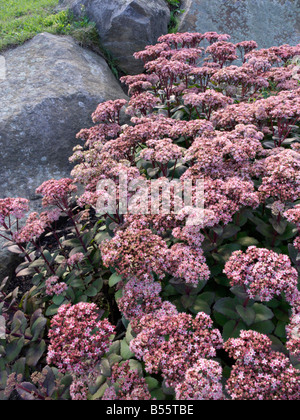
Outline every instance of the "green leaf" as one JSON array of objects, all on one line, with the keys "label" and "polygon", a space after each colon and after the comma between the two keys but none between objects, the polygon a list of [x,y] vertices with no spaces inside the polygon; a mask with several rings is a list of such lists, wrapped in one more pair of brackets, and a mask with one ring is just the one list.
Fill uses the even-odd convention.
[{"label": "green leaf", "polygon": [[121,355],[124,360],[128,360],[134,357],[134,355],[130,350],[129,346],[126,341],[127,340],[123,340],[121,343]]},{"label": "green leaf", "polygon": [[288,310],[287,306],[285,309],[283,306],[279,306],[281,307],[276,308],[273,310],[274,314],[278,320],[282,321],[288,324],[290,319]]},{"label": "green leaf", "polygon": [[115,354],[111,354],[109,355],[108,356],[108,360],[110,364],[111,367],[116,364],[120,363],[122,360],[122,356],[120,355]]},{"label": "green leaf", "polygon": [[216,294],[213,292],[205,292],[200,295],[199,296],[200,299],[206,302],[210,306],[214,303]]},{"label": "green leaf", "polygon": [[48,250],[47,251],[46,249],[42,251],[43,254],[46,259],[49,263],[51,263],[53,259],[53,257]]},{"label": "green leaf", "polygon": [[18,357],[24,346],[25,342],[24,336],[20,338],[12,341],[6,346],[6,359],[9,363],[13,361]]},{"label": "green leaf", "polygon": [[250,328],[258,332],[266,335],[270,334],[274,331],[275,327],[273,323],[269,320],[265,321],[259,322],[258,323],[254,323]]},{"label": "green leaf", "polygon": [[58,306],[54,304],[50,306],[46,311],[46,316],[52,316],[57,314],[59,307],[60,306]]},{"label": "green leaf", "polygon": [[246,247],[255,246],[259,244],[259,241],[256,239],[255,238],[246,236],[246,237],[239,238],[237,241],[239,244]]},{"label": "green leaf", "polygon": [[32,341],[33,342],[35,341],[41,337],[44,331],[45,327],[47,323],[47,319],[43,317],[39,317],[34,323],[31,329],[31,332],[33,336]]},{"label": "green leaf", "polygon": [[60,306],[61,306],[65,299],[66,298],[62,295],[56,295],[54,296],[53,296],[52,300],[55,305]]},{"label": "green leaf", "polygon": [[12,368],[12,373],[16,373],[17,375],[21,374],[23,377],[25,370],[26,358],[19,358],[14,364]]},{"label": "green leaf", "polygon": [[84,288],[84,284],[83,280],[79,278],[74,278],[76,279],[72,279],[72,280],[67,282],[68,285],[75,288]]},{"label": "green leaf", "polygon": [[81,241],[80,243],[79,239],[72,239],[64,241],[63,240],[62,245],[65,247],[70,247],[72,248],[81,246]]},{"label": "green leaf", "polygon": [[107,355],[112,354],[120,354],[120,340],[116,340],[118,341],[113,342],[109,349],[109,352],[108,350]]},{"label": "green leaf", "polygon": [[228,321],[228,317],[225,316],[215,311],[213,314],[214,319],[218,325],[220,325],[222,328]]},{"label": "green leaf", "polygon": [[101,244],[103,241],[111,239],[111,238],[108,232],[102,232],[98,233],[95,237],[95,240],[97,244]]},{"label": "green leaf", "polygon": [[86,292],[86,295],[89,297],[94,297],[98,294],[97,287],[96,289],[93,285],[91,286],[90,286]]},{"label": "green leaf", "polygon": [[156,176],[160,171],[160,168],[149,168],[148,170],[147,168],[147,173],[150,178],[152,178]]},{"label": "green leaf", "polygon": [[234,286],[230,288],[230,290],[234,295],[243,300],[246,300],[248,297],[248,295],[244,288],[240,286]]},{"label": "green leaf", "polygon": [[257,323],[269,320],[273,318],[274,316],[274,315],[271,309],[266,306],[262,304],[255,303],[253,306],[253,308],[256,314],[255,321],[255,323]]},{"label": "green leaf", "polygon": [[44,277],[43,278],[43,274],[39,273],[41,274],[35,274],[33,277],[32,281],[33,285],[38,286],[40,284]]},{"label": "green leaf", "polygon": [[132,334],[132,328],[130,324],[129,324],[127,328],[125,339],[128,345],[130,344],[130,343],[133,339],[134,338]]},{"label": "green leaf", "polygon": [[166,396],[161,389],[156,389],[150,392],[153,399],[157,400],[158,401],[165,400],[166,398]]},{"label": "green leaf", "polygon": [[239,315],[236,311],[236,303],[234,299],[230,298],[222,298],[218,300],[214,306],[214,310],[224,315],[230,319],[233,320],[237,320],[239,319]]},{"label": "green leaf", "polygon": [[156,379],[150,376],[148,377],[146,377],[145,380],[147,384],[148,388],[150,392],[157,388],[158,388],[159,384],[159,381]]},{"label": "green leaf", "polygon": [[17,333],[24,334],[27,327],[27,321],[25,315],[22,311],[17,311],[14,316],[13,319],[11,327],[11,333],[13,334]]},{"label": "green leaf", "polygon": [[193,304],[194,306],[195,301],[195,297],[186,295],[185,295],[181,297],[181,302],[182,304],[185,309],[189,309]]},{"label": "green leaf", "polygon": [[286,339],[286,326],[287,326],[285,322],[279,321],[278,322],[276,328],[274,332],[275,335],[281,338]]},{"label": "green leaf", "polygon": [[224,229],[222,236],[223,239],[228,239],[236,235],[241,229],[239,226],[234,225],[230,224],[232,225],[227,225]]},{"label": "green leaf", "polygon": [[107,388],[109,387],[107,383],[105,382],[99,389],[91,398],[91,400],[100,400],[103,396]]},{"label": "green leaf", "polygon": [[195,313],[193,314],[197,314],[200,312],[204,312],[209,315],[211,314],[211,309],[208,303],[199,296],[196,300],[194,304],[190,307],[191,312]]},{"label": "green leaf", "polygon": [[271,223],[274,229],[279,235],[283,235],[286,229],[287,225],[287,221],[283,219],[279,222],[278,221],[274,219],[270,219],[270,223]]},{"label": "green leaf", "polygon": [[111,375],[111,368],[108,360],[106,359],[102,359],[101,364],[101,371],[102,375],[104,375],[106,377],[110,377]]},{"label": "green leaf", "polygon": [[223,332],[222,337],[223,335],[223,340],[226,341],[230,338],[238,338],[240,335],[241,330],[246,330],[247,328],[246,324],[241,321],[237,321],[231,320],[226,323],[223,328]]},{"label": "green leaf", "polygon": [[254,322],[256,317],[256,313],[255,312],[252,308],[248,307],[244,308],[242,305],[238,305],[237,304],[236,309],[241,318],[246,324],[248,326],[252,325]]},{"label": "green leaf", "polygon": [[27,364],[31,367],[35,367],[36,366],[43,355],[46,349],[46,344],[44,340],[40,341],[42,342],[36,343],[32,343],[29,348],[27,352],[26,359]]},{"label": "green leaf", "polygon": [[118,283],[122,281],[122,277],[116,273],[115,273],[111,275],[109,279],[109,286],[112,287],[113,287]]},{"label": "green leaf", "polygon": [[30,401],[35,400],[35,396],[31,394],[34,393],[38,394],[38,391],[36,387],[32,383],[26,382],[22,382],[24,383],[21,383],[22,388],[18,387],[16,389],[18,393],[23,400],[28,400]]},{"label": "green leaf", "polygon": [[[131,370],[138,372],[138,373],[140,377],[143,377],[143,368],[142,363],[134,359],[130,359],[129,362],[129,366]],[[123,361],[122,363],[124,363]]]},{"label": "green leaf", "polygon": [[29,268],[24,269],[20,271],[16,274],[16,277],[23,277],[30,276],[35,273],[35,270],[33,268],[29,267]]},{"label": "green leaf", "polygon": [[122,297],[123,293],[122,289],[118,290],[115,294],[115,298],[117,302],[121,297]]},{"label": "green leaf", "polygon": [[220,248],[218,254],[213,253],[213,257],[216,258],[217,255],[221,256],[223,261],[224,262],[226,263],[229,259],[231,257],[232,253],[241,249],[241,248],[240,244],[236,243],[230,243]]},{"label": "green leaf", "polygon": [[31,263],[30,264],[30,268],[37,268],[42,267],[46,264],[44,260],[45,259],[40,258],[36,260]]},{"label": "green leaf", "polygon": [[98,279],[93,282],[93,286],[97,289],[97,292],[100,292],[101,291],[103,287],[103,283],[104,283],[102,278],[100,278]]}]

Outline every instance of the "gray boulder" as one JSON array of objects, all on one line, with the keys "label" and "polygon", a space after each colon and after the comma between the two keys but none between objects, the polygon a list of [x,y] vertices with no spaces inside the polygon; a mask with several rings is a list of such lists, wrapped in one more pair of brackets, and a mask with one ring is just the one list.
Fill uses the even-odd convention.
[{"label": "gray boulder", "polygon": [[81,128],[92,126],[91,114],[100,102],[126,97],[118,82],[113,75],[103,58],[78,46],[72,38],[55,36],[44,32],[24,45],[4,53],[6,61],[6,79],[0,82],[1,105],[0,110],[0,198],[8,196],[20,196],[34,199],[36,188],[47,179],[69,176],[71,167],[68,160],[74,146],[79,142],[75,137]]},{"label": "gray boulder", "polygon": [[186,11],[181,16],[180,32],[202,32],[213,31],[230,34],[233,42],[238,42],[246,40],[255,40],[261,48],[268,48],[272,46],[286,44],[297,45],[300,41],[300,0],[241,0],[237,1],[225,0],[183,0],[182,8]]},{"label": "gray boulder", "polygon": [[61,8],[67,8],[71,10],[76,17],[85,15],[95,23],[103,46],[107,49],[118,62],[119,67],[126,73],[131,74],[137,74],[143,71],[143,65],[138,61],[133,58],[133,53],[142,50],[146,45],[150,45],[156,43],[158,37],[168,32],[168,26],[170,19],[170,10],[165,0],[60,0]]},{"label": "gray boulder", "polygon": [[[41,211],[41,201],[35,195],[35,190],[43,181],[53,178],[69,177],[71,166],[68,161],[74,146],[80,142],[75,137],[81,128],[92,126],[91,114],[100,102],[126,97],[105,61],[97,55],[80,47],[69,37],[60,37],[45,33],[41,34],[22,46],[4,53],[6,74],[3,70],[3,56],[0,76],[0,96],[1,100],[0,113],[0,198],[11,196],[19,196],[31,199],[31,211]],[[6,240],[0,239],[0,281],[7,276],[11,277],[14,270],[20,262],[18,256],[1,247]]]}]

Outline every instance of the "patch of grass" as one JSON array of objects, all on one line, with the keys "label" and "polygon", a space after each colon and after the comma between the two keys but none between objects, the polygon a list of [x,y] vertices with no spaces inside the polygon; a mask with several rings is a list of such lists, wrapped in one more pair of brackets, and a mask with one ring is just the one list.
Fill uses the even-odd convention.
[{"label": "patch of grass", "polygon": [[58,4],[58,0],[6,0],[0,2],[0,51],[13,46],[19,45],[32,38],[38,33],[45,32],[62,35],[71,35],[83,44],[95,36],[95,30],[94,25],[84,18],[77,22],[66,10],[55,14],[55,8]]},{"label": "patch of grass", "polygon": [[169,33],[174,33],[178,32],[179,24],[180,22],[178,17],[179,15],[180,14],[184,12],[185,11],[181,9],[181,0],[166,0],[170,8],[171,13],[169,27]]}]

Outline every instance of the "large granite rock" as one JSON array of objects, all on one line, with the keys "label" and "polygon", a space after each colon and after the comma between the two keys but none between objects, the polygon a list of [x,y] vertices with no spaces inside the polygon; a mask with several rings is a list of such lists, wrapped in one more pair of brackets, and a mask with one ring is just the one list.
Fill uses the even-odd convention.
[{"label": "large granite rock", "polygon": [[[6,68],[6,79],[0,77],[0,96],[1,100],[0,113],[0,198],[11,196],[19,196],[32,199],[31,211],[41,211],[41,202],[35,195],[35,189],[44,181],[51,178],[70,177],[70,167],[68,160],[74,146],[79,142],[75,137],[79,130],[92,125],[91,115],[100,102],[126,97],[118,83],[104,60],[95,54],[80,47],[69,37],[60,37],[45,33],[41,34],[22,46],[4,53]],[[0,237],[0,281],[6,276],[11,276],[19,260],[17,255],[1,249],[4,241]]]},{"label": "large granite rock", "polygon": [[183,0],[182,8],[186,11],[181,17],[180,32],[202,32],[212,31],[231,34],[233,43],[245,40],[255,40],[261,48],[268,48],[275,45],[281,45],[287,43],[294,45],[300,43],[300,0]]},{"label": "large granite rock", "polygon": [[60,0],[61,8],[69,8],[76,17],[85,15],[96,24],[101,41],[104,47],[109,50],[112,55],[118,62],[119,67],[126,73],[131,74],[136,74],[143,71],[143,67],[141,63],[133,58],[133,53],[142,50],[146,45],[150,45],[156,43],[158,37],[168,32],[168,26],[170,19],[170,10],[165,0]]},{"label": "large granite rock", "polygon": [[60,37],[46,33],[38,35],[22,46],[4,53],[6,61],[6,80],[0,80],[0,95],[1,99],[0,114],[0,198],[8,196],[18,196],[34,198],[35,189],[44,181],[50,178],[58,178],[70,175],[70,166],[68,160],[73,148],[78,142],[75,137],[80,128],[92,126],[91,114],[99,103],[108,100],[126,97],[105,61],[97,55],[80,47],[69,37]]}]

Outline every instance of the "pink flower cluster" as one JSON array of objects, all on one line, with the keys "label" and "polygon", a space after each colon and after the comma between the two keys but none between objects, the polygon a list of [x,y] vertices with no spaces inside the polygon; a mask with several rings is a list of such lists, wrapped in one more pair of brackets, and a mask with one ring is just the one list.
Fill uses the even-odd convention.
[{"label": "pink flower cluster", "polygon": [[52,276],[46,280],[46,293],[48,296],[61,295],[68,289],[68,285],[67,284],[63,282],[59,282],[59,277],[55,276]]},{"label": "pink flower cluster", "polygon": [[224,400],[223,387],[221,382],[222,378],[222,368],[220,364],[212,360],[202,359],[200,358],[192,367],[187,370],[184,381],[175,387],[176,396],[176,400]]},{"label": "pink flower cluster", "polygon": [[39,214],[35,212],[31,213],[28,218],[24,226],[14,232],[12,238],[17,244],[21,244],[31,242],[35,242],[47,229],[51,227],[51,224],[59,219],[61,215],[61,210],[57,208],[46,211]]},{"label": "pink flower cluster", "polygon": [[242,286],[247,292],[248,296],[252,299],[258,299],[261,301],[269,301],[285,292],[287,301],[293,305],[298,294],[297,283],[298,285],[298,273],[292,266],[289,257],[283,254],[279,254],[267,249],[252,246],[247,249],[246,253],[239,251],[234,252],[225,266],[224,272],[230,280],[232,286]]},{"label": "pink flower cluster", "polygon": [[167,139],[155,140],[149,140],[146,142],[147,148],[142,150],[140,154],[140,158],[148,161],[157,162],[162,164],[166,164],[173,160],[177,160],[181,158],[183,153],[181,148],[173,143],[171,139],[165,138]]},{"label": "pink flower cluster", "polygon": [[74,180],[67,178],[58,180],[52,179],[45,182],[36,190],[36,194],[41,194],[43,197],[43,206],[54,205],[58,205],[58,207],[66,207],[67,205],[68,199],[71,193],[77,191],[77,187],[74,184]]},{"label": "pink flower cluster", "polygon": [[156,96],[149,92],[143,92],[132,97],[129,102],[126,111],[127,114],[133,116],[145,116],[153,110],[157,105],[161,103],[160,99],[156,97]]},{"label": "pink flower cluster", "polygon": [[141,331],[131,343],[130,348],[137,358],[145,363],[145,368],[148,373],[157,373],[161,372],[167,387],[174,387],[179,383],[183,381],[187,370],[193,366],[200,358],[212,358],[216,356],[216,349],[222,348],[222,339],[219,330],[213,329],[213,323],[209,316],[201,312],[194,318],[186,313],[178,313],[175,306],[165,301],[160,309],[150,314],[144,316],[140,321],[139,326]]},{"label": "pink flower cluster", "polygon": [[180,243],[176,243],[178,244],[173,245],[170,251],[169,261],[170,267],[169,269],[171,274],[175,277],[184,279],[187,284],[192,284],[196,286],[198,285],[199,281],[207,281],[210,277],[210,271],[208,266],[207,266],[205,257],[203,256],[203,252],[201,248],[198,248],[187,245]]},{"label": "pink flower cluster", "polygon": [[224,111],[223,109],[215,112],[212,117],[212,121],[219,127],[233,128],[237,124],[255,124],[269,133],[278,136],[278,145],[280,146],[290,133],[293,125],[299,121],[300,117],[300,88],[289,91],[282,91],[276,95],[265,99],[261,99],[252,103],[244,103],[229,105]]},{"label": "pink flower cluster", "polygon": [[107,388],[101,400],[152,400],[151,395],[148,389],[148,387],[144,378],[139,376],[138,371],[130,369],[130,362],[126,361],[120,365],[116,364],[112,367],[112,374],[109,380],[111,386]]},{"label": "pink flower cluster", "polygon": [[203,113],[207,116],[207,119],[210,119],[212,112],[220,108],[224,108],[228,105],[233,103],[233,100],[219,92],[217,92],[213,89],[209,89],[202,93],[187,93],[183,96],[183,100],[185,105],[190,105],[195,108],[200,108]]},{"label": "pink flower cluster", "polygon": [[93,112],[92,118],[95,124],[96,123],[118,123],[119,125],[120,119],[120,113],[122,109],[127,103],[128,102],[124,99],[121,99],[113,101],[108,101],[99,105],[94,113]]},{"label": "pink flower cluster", "polygon": [[159,282],[155,282],[150,278],[141,280],[139,279],[133,278],[126,282],[123,288],[123,295],[118,301],[118,306],[124,317],[131,322],[133,330],[137,331],[140,319],[145,315],[153,312],[161,307],[162,301],[159,295],[162,289]]},{"label": "pink flower cluster", "polygon": [[70,266],[76,266],[74,265],[79,264],[84,260],[85,256],[83,253],[77,253],[75,254],[74,254],[68,258],[67,263]]},{"label": "pink flower cluster", "polygon": [[6,218],[14,217],[17,219],[22,219],[27,211],[29,210],[29,205],[28,207],[29,200],[21,198],[7,198],[3,199],[0,199],[0,225],[7,226],[6,223],[5,222]]},{"label": "pink flower cluster", "polygon": [[24,243],[33,242],[41,236],[44,232],[48,224],[46,220],[40,217],[38,213],[35,212],[30,214],[26,222],[25,226],[21,228],[21,229],[14,233],[13,238],[16,243],[20,244]]},{"label": "pink flower cluster", "polygon": [[58,309],[58,313],[52,318],[49,334],[50,344],[48,348],[47,363],[55,365],[63,374],[67,372],[75,376],[86,377],[93,373],[95,368],[111,344],[110,337],[114,332],[114,328],[107,320],[99,321],[98,309],[96,305],[82,302],[72,306],[71,304],[63,305]]},{"label": "pink flower cluster", "polygon": [[284,213],[284,217],[290,222],[294,224],[300,229],[300,204],[297,204],[292,208],[288,210]]},{"label": "pink flower cluster", "polygon": [[223,67],[225,63],[230,62],[231,62],[238,59],[238,57],[236,53],[236,47],[234,44],[224,41],[217,41],[219,42],[215,42],[210,46],[206,49],[206,53],[212,56],[213,61],[217,63],[222,67]]},{"label": "pink flower cluster", "polygon": [[78,378],[74,378],[72,383],[70,387],[70,395],[73,401],[86,401],[87,399],[88,393],[89,391],[88,386],[84,380]]},{"label": "pink flower cluster", "polygon": [[257,171],[255,158],[260,158],[265,156],[266,152],[263,148],[261,142],[263,135],[254,125],[246,125],[240,124],[235,127],[235,130],[229,132],[219,131],[209,131],[196,138],[185,154],[184,161],[194,163],[187,172],[188,176],[192,173],[198,174],[202,173],[213,178],[223,178],[234,177],[237,173],[242,178],[250,178]]},{"label": "pink flower cluster", "polygon": [[300,153],[294,150],[276,149],[271,156],[267,157],[264,163],[264,175],[262,179],[262,183],[258,190],[263,201],[269,197],[282,202],[293,202],[299,198],[300,194],[300,179],[299,175],[300,167]]},{"label": "pink flower cluster", "polygon": [[160,278],[164,277],[167,270],[166,263],[168,252],[167,243],[157,235],[153,234],[150,229],[140,229],[128,228],[123,231],[121,230],[117,231],[115,236],[109,241],[104,243],[101,247],[101,251],[103,262],[106,267],[110,266],[115,267],[118,273],[125,278],[129,278],[133,276],[140,278],[148,278],[153,272]]},{"label": "pink flower cluster", "polygon": [[299,371],[292,366],[288,358],[282,353],[276,352],[271,349],[272,341],[266,336],[254,331],[241,331],[239,339],[229,339],[224,346],[225,350],[229,352],[230,357],[234,358],[236,362],[232,369],[230,377],[227,382],[226,386],[226,390],[233,400],[299,400],[300,394],[300,380]]}]

